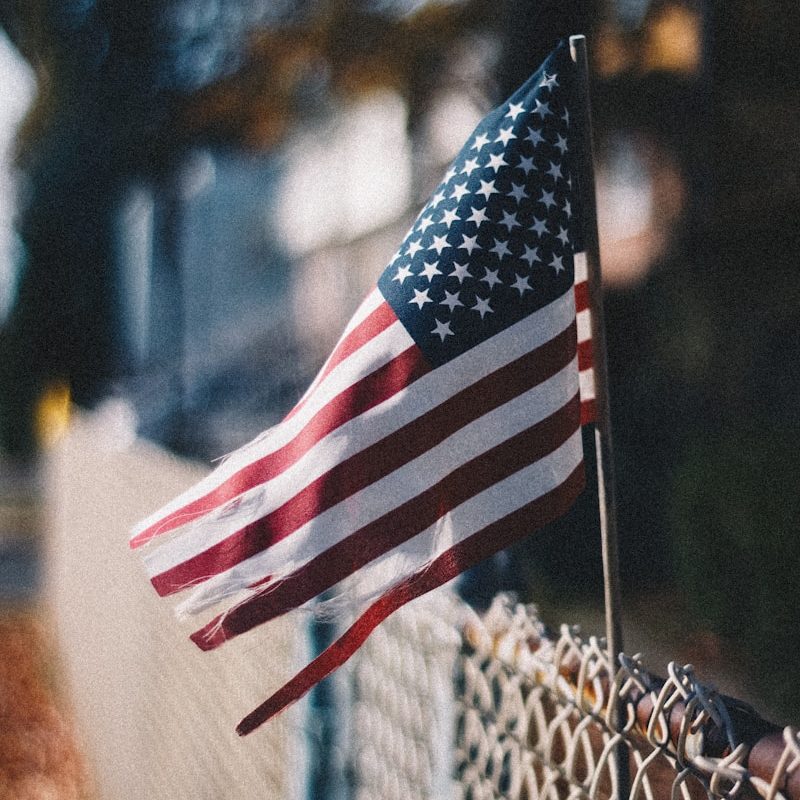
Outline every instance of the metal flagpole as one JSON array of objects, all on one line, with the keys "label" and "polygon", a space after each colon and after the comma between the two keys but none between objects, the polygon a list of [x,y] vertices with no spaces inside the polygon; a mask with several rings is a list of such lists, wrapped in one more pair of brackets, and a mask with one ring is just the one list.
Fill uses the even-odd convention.
[{"label": "metal flagpole", "polygon": [[[607,650],[612,667],[612,677],[618,667],[618,662],[623,646],[615,490],[608,385],[608,376],[595,187],[587,49],[585,35],[576,35],[569,38],[571,55],[578,69],[577,91],[579,95],[577,108],[579,137],[578,174],[584,244],[587,265],[595,391],[596,416],[595,435],[604,586]],[[627,751],[624,744],[619,744],[616,754],[618,796],[621,800],[629,794],[629,780]],[[619,730],[624,726],[624,719],[616,720]]]}]

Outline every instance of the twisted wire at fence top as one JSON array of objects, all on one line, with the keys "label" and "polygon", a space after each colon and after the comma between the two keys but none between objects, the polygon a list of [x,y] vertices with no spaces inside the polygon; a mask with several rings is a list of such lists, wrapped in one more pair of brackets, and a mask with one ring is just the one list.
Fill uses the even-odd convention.
[{"label": "twisted wire at fence top", "polygon": [[644,669],[638,656],[622,656],[620,668],[611,670],[603,640],[596,637],[583,638],[577,628],[562,626],[559,637],[549,638],[534,609],[513,604],[508,597],[500,596],[482,620],[473,620],[464,631],[465,646],[458,664],[460,693],[456,749],[458,793],[463,800],[535,800],[571,800],[619,797],[613,755],[619,747],[628,753],[631,799],[761,797],[771,800],[800,798],[800,739],[794,728],[783,731],[761,720],[750,708],[701,684],[690,666],[669,665],[667,679],[656,678]]}]

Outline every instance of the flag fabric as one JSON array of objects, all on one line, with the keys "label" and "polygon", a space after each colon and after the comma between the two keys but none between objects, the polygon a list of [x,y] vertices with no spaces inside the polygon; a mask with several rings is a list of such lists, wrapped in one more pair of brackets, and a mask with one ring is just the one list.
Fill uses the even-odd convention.
[{"label": "flag fabric", "polygon": [[592,420],[591,343],[588,335],[585,278],[574,281],[574,254],[579,238],[571,157],[575,68],[563,43],[510,99],[487,116],[470,137],[371,292],[355,314],[312,385],[283,421],[230,456],[209,476],[135,528],[130,546],[141,547],[150,581],[161,596],[177,595],[179,613],[207,616],[190,638],[204,651],[296,609],[324,609],[345,633],[240,724],[239,733],[249,732],[302,695],[344,662],[383,619],[407,602],[439,586],[567,511],[585,484],[580,422]]},{"label": "flag fabric", "polygon": [[595,383],[592,344],[591,317],[587,262],[585,252],[577,250],[574,254],[574,275],[577,331],[578,335],[578,357],[581,405],[581,424],[583,425],[596,422]]}]

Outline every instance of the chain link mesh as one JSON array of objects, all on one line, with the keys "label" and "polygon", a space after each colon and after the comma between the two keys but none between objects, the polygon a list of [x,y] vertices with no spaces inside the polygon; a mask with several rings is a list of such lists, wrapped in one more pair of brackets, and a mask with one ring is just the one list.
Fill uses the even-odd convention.
[{"label": "chain link mesh", "polygon": [[458,620],[463,619],[464,608],[452,594],[440,591],[399,611],[379,626],[351,661],[350,674],[353,696],[353,715],[350,754],[354,800],[424,800],[453,796],[452,778],[454,713],[452,680],[461,645]]},{"label": "chain link mesh", "polygon": [[[501,595],[481,618],[447,591],[439,591],[405,608],[380,626],[344,671],[353,700],[341,704],[350,800],[500,800],[619,800],[615,755],[619,748],[628,756],[630,797],[639,800],[712,798],[800,800],[800,740],[796,729],[771,726],[741,702],[714,692],[698,681],[691,667],[670,664],[663,679],[646,672],[639,658],[622,656],[617,670],[610,666],[602,640],[564,625],[556,636],[548,632],[533,610]],[[190,483],[195,471],[144,445],[124,451],[102,445],[101,428],[79,419],[48,465],[48,592],[62,644],[64,673],[97,780],[99,797],[288,798],[303,796],[304,725],[294,708],[253,736],[239,741],[232,732],[238,713],[260,701],[269,686],[291,675],[305,633],[288,625],[270,643],[251,642],[218,658],[173,645],[172,626],[124,547],[125,532],[159,493],[170,497],[178,483]]]},{"label": "chain link mesh", "polygon": [[[446,592],[399,612],[375,633],[353,661],[348,673],[354,694],[350,765],[355,800],[453,798],[457,800],[616,800],[624,795],[634,800],[719,800],[723,798],[787,800],[800,798],[800,739],[795,729],[772,726],[739,701],[721,695],[699,682],[691,667],[669,663],[665,680],[647,672],[638,657],[622,656],[619,669],[611,670],[602,637],[583,636],[578,628],[563,625],[557,635],[549,632],[532,607],[521,606],[502,594],[481,618]],[[628,762],[626,788],[620,794],[615,757],[620,749]]]},{"label": "chain link mesh", "polygon": [[601,638],[581,636],[579,629],[563,625],[558,636],[550,637],[533,608],[513,604],[508,597],[500,596],[482,620],[473,620],[465,629],[464,644],[457,668],[458,720],[456,736],[456,769],[459,799],[468,800],[570,800],[620,797],[615,756],[618,750],[628,762],[629,798],[706,798],[797,797],[794,781],[800,777],[800,741],[794,728],[781,731],[758,718],[752,709],[699,683],[692,668],[670,663],[665,681],[646,672],[638,658],[622,656],[620,668],[612,670]]}]

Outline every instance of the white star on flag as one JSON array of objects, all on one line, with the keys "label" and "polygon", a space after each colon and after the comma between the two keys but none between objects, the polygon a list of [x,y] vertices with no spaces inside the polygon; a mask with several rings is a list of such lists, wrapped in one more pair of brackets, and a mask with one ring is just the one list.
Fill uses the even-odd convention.
[{"label": "white star on flag", "polygon": [[462,242],[459,247],[467,250],[470,255],[475,249],[480,249],[480,247],[477,243],[477,236],[469,237],[462,233]]},{"label": "white star on flag", "polygon": [[453,270],[450,276],[457,279],[461,283],[470,277],[470,274],[468,268],[469,264],[462,264],[454,261]]},{"label": "white star on flag", "polygon": [[499,239],[495,239],[494,247],[490,248],[491,252],[495,253],[501,260],[504,255],[510,255],[510,251],[508,247],[508,243]]},{"label": "white star on flag", "polygon": [[435,328],[433,333],[440,336],[442,341],[448,336],[452,336],[453,334],[450,328],[450,322],[444,322],[437,320]]},{"label": "white star on flag", "polygon": [[472,308],[479,313],[482,319],[483,319],[486,314],[492,312],[490,305],[489,299],[483,299],[479,297],[476,297],[476,304]]},{"label": "white star on flag", "polygon": [[498,190],[495,187],[495,180],[488,181],[480,180],[480,189],[476,193],[484,196],[488,200],[492,194],[497,193]]},{"label": "white star on flag", "polygon": [[445,299],[439,303],[446,306],[450,309],[451,313],[453,309],[458,306],[463,306],[463,303],[459,299],[458,292],[452,293],[445,290]]},{"label": "white star on flag", "polygon": [[524,260],[528,262],[529,266],[532,266],[534,262],[538,257],[539,247],[530,247],[527,243],[524,245],[525,249],[525,253],[520,257]]},{"label": "white star on flag", "polygon": [[434,235],[432,244],[430,248],[436,250],[437,255],[441,255],[443,249],[450,246],[447,242],[446,236],[438,236]]},{"label": "white star on flag", "polygon": [[525,291],[530,291],[532,288],[527,277],[517,276],[516,281],[512,284],[512,288],[516,289],[520,294],[521,297]]},{"label": "white star on flag", "polygon": [[502,129],[498,132],[498,136],[495,140],[495,142],[501,142],[506,146],[510,140],[516,138],[512,128]]},{"label": "white star on flag", "polygon": [[488,219],[485,208],[477,208],[473,207],[471,210],[472,212],[466,221],[473,222],[479,226],[482,222],[489,220]]},{"label": "white star on flag", "polygon": [[493,169],[497,171],[503,166],[507,166],[507,162],[503,158],[503,154],[491,154],[486,165],[486,169]]},{"label": "white star on flag", "polygon": [[499,270],[492,270],[486,267],[484,277],[481,279],[489,285],[490,289],[496,285],[502,283],[498,275]]},{"label": "white star on flag", "polygon": [[540,82],[540,86],[546,86],[552,89],[552,88],[558,86],[556,74],[548,76],[546,72],[541,84]]},{"label": "white star on flag", "polygon": [[545,141],[543,137],[539,131],[532,128],[528,128],[528,135],[525,140],[531,142],[535,146],[540,143]]},{"label": "white star on flag", "polygon": [[525,190],[524,184],[516,185],[518,184],[512,184],[512,187],[509,193],[512,196],[519,202],[527,196]]},{"label": "white star on flag", "polygon": [[543,220],[538,218],[534,218],[534,223],[532,227],[532,231],[538,234],[540,237],[547,234],[546,220]]},{"label": "white star on flag", "polygon": [[445,225],[450,226],[458,219],[456,209],[448,209],[443,212],[442,218],[440,222]]},{"label": "white star on flag", "polygon": [[548,192],[542,189],[542,193],[540,197],[540,201],[548,208],[556,205],[554,198],[554,192]]},{"label": "white star on flag", "polygon": [[411,277],[412,273],[410,267],[406,265],[398,267],[395,277],[392,279],[403,283],[407,278]]},{"label": "white star on flag", "polygon": [[517,219],[517,212],[510,213],[503,210],[503,218],[498,224],[506,227],[509,232],[515,227],[521,227]]},{"label": "white star on flag", "polygon": [[438,263],[434,262],[435,263],[425,263],[422,270],[421,269],[420,275],[426,277],[430,282],[437,275],[441,275],[441,272],[438,267]]},{"label": "white star on flag", "polygon": [[417,304],[420,309],[427,303],[432,302],[428,295],[428,289],[420,290],[414,289],[414,298],[409,302]]},{"label": "white star on flag", "polygon": [[463,196],[468,193],[468,191],[465,184],[455,184],[451,195],[451,199],[455,199],[459,202]]}]

